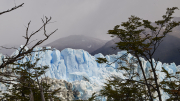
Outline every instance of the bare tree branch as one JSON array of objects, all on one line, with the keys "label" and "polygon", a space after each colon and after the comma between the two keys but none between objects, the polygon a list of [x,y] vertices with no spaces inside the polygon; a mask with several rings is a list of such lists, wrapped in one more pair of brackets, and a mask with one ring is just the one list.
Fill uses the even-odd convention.
[{"label": "bare tree branch", "polygon": [[2,14],[10,12],[14,10],[23,6],[25,4],[23,3],[19,5],[14,7],[9,10],[8,10],[1,12],[0,13],[1,16]]},{"label": "bare tree branch", "polygon": [[9,47],[0,46],[1,48],[8,49],[18,49],[16,47],[12,47],[8,48]]},{"label": "bare tree branch", "polygon": [[[46,33],[46,26],[51,20],[51,16],[50,18],[46,17],[45,16],[45,20],[43,19],[42,18],[43,25],[37,30],[29,35],[28,35],[30,24],[32,22],[29,22],[27,27],[26,30],[26,36],[22,36],[26,39],[26,41],[23,47],[21,47],[17,55],[16,56],[8,57],[4,59],[2,65],[1,63],[0,68],[3,68],[10,64],[14,63],[15,61],[23,59],[25,56],[26,55],[32,52],[34,52],[33,49],[37,46],[41,44],[48,39],[51,35],[55,33],[58,29],[57,29],[53,31],[49,34]],[[32,37],[33,36],[42,30],[43,28],[45,38],[41,40],[40,40],[36,43],[30,48],[28,50],[24,49],[28,46],[27,45],[31,43],[30,40]],[[43,50],[38,50],[41,51]],[[36,50],[35,52],[37,52]]]}]

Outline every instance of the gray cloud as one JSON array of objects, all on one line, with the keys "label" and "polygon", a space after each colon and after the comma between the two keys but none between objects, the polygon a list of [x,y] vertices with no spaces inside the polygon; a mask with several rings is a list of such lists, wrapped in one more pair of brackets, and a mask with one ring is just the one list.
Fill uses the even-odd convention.
[{"label": "gray cloud", "polygon": [[[19,44],[23,42],[23,35],[25,35],[25,27],[30,20],[32,21],[30,29],[30,32],[34,31],[41,26],[41,18],[44,16],[51,16],[53,21],[55,21],[55,23],[50,24],[48,28],[47,27],[48,32],[52,31],[57,28],[59,29],[49,40],[44,43],[45,44],[53,41],[59,38],[67,36],[74,34],[82,34],[103,39],[110,39],[109,35],[106,34],[107,30],[111,29],[116,25],[122,22],[127,20],[131,15],[135,15],[139,17],[153,21],[160,19],[163,14],[165,14],[166,8],[175,6],[180,8],[180,1],[178,0],[120,0],[15,0],[15,4],[13,0],[1,0],[0,6],[0,10],[3,11],[9,9],[15,5],[22,4],[20,3],[25,3],[23,7],[16,10],[12,12],[0,16],[0,45],[9,44]],[[39,39],[43,38],[42,33],[40,33],[33,38],[35,39]],[[180,11],[176,11],[175,16],[180,17]]]}]

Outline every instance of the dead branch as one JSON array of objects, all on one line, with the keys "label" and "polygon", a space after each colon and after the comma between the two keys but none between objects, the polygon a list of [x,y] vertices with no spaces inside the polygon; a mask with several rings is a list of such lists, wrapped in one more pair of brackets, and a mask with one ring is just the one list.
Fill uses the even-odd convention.
[{"label": "dead branch", "polygon": [[14,7],[9,10],[8,10],[1,12],[0,13],[1,16],[2,14],[10,12],[14,10],[23,6],[25,4],[23,3],[19,5]]},{"label": "dead branch", "polygon": [[[51,20],[51,16],[50,18],[46,17],[45,16],[45,20],[43,19],[42,18],[43,25],[37,30],[29,35],[28,34],[31,21],[29,22],[27,27],[26,30],[26,36],[22,36],[26,39],[26,41],[23,47],[20,48],[18,54],[15,56],[8,57],[4,59],[2,65],[1,63],[0,68],[3,68],[10,64],[14,63],[15,61],[23,59],[26,55],[32,53],[34,48],[39,45],[41,44],[48,39],[51,35],[55,33],[58,29],[57,29],[53,31],[49,34],[46,33],[46,29],[47,23],[48,25]],[[27,50],[25,49],[29,43],[31,43],[30,39],[33,37],[31,36],[33,36],[42,30],[43,28],[45,38],[41,40],[40,40],[36,43],[30,48]],[[41,51],[46,50],[44,49],[40,50],[38,51]]]},{"label": "dead branch", "polygon": [[8,47],[0,46],[1,48],[8,49],[18,49],[15,47]]}]

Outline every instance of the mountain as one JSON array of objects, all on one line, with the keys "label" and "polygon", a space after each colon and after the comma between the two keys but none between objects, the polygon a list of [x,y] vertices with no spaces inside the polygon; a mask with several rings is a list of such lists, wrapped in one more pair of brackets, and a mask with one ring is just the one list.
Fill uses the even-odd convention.
[{"label": "mountain", "polygon": [[[170,34],[176,37],[180,38],[180,26],[178,26],[174,28],[172,33]],[[175,17],[174,16],[173,21],[177,21],[175,22],[180,21],[180,17]]]},{"label": "mountain", "polygon": [[[173,35],[168,34],[163,40],[159,47],[158,48],[153,56],[154,59],[155,57],[155,60],[159,60],[164,63],[170,63],[174,62],[178,65],[180,65],[180,60],[179,62],[180,56],[180,51],[178,51],[180,48],[180,44],[179,46],[180,40],[180,38],[177,37]],[[116,38],[114,39],[113,39],[109,41],[102,47],[91,53],[92,55],[96,54],[101,53],[104,55],[115,54],[119,51],[120,51],[119,49],[115,50],[111,48],[116,46],[115,43],[119,40]]]},{"label": "mountain", "polygon": [[92,52],[96,50],[100,47],[101,47],[107,42],[106,40],[102,40],[95,38],[82,35],[70,35],[70,36],[62,38],[59,39],[44,46],[52,46],[50,47],[55,48],[61,51],[62,50],[66,48],[81,49],[85,50],[91,53]]},{"label": "mountain", "polygon": [[[79,91],[79,93],[78,97],[83,100],[85,100],[90,97],[93,92],[96,92],[102,89],[102,87],[106,81],[106,79],[112,76],[112,75],[117,76],[123,79],[125,79],[124,75],[122,74],[126,71],[118,71],[116,70],[119,65],[117,62],[113,63],[115,60],[127,52],[125,51],[118,52],[117,55],[108,55],[104,56],[104,55],[100,53],[93,56],[88,53],[88,52],[81,49],[75,49],[67,48],[61,51],[55,49],[38,52],[34,52],[33,51],[31,60],[34,62],[35,58],[40,58],[37,65],[39,66],[43,66],[47,65],[50,67],[46,73],[46,76],[53,79],[62,79],[73,84],[71,89],[75,89]],[[161,82],[164,78],[166,74],[162,72],[161,73],[162,67],[170,73],[176,73],[178,69],[180,66],[176,66],[175,63],[171,63],[170,65],[165,63],[163,65],[159,60],[157,63],[157,73]],[[113,64],[110,65],[97,63],[96,60],[99,57],[106,58],[106,59]],[[145,60],[142,58],[139,59],[142,61],[144,67],[142,67],[146,70],[145,73],[147,74],[150,63]],[[167,98],[168,98],[166,93],[162,92],[161,91],[163,101]],[[130,54],[128,54],[128,61],[129,59],[130,61],[133,56]],[[35,51],[43,49],[40,47],[37,47],[34,49]],[[0,56],[0,64],[2,61],[3,56],[1,53]],[[12,55],[17,55],[19,51],[15,51]],[[105,101],[106,99],[102,97],[98,99],[102,100],[100,101]],[[3,88],[0,84],[0,90],[5,88]],[[51,49],[51,47],[46,47],[46,49]],[[26,62],[26,59],[23,59],[23,62]],[[137,66],[137,69],[140,69],[140,66]],[[141,72],[138,73],[140,73],[140,77],[142,76]],[[82,78],[86,76],[86,79]],[[126,61],[122,62],[123,63]]]},{"label": "mountain", "polygon": [[91,52],[92,55],[99,54],[97,53],[102,53],[104,55],[115,54],[119,51],[121,50],[119,49],[113,49],[117,46],[116,45],[115,43],[120,41],[119,40],[118,38],[115,38],[109,41],[103,46],[93,52]]},{"label": "mountain", "polygon": [[[180,49],[180,44],[179,46],[180,40],[180,26],[178,26],[173,29],[173,32],[167,34],[167,35],[163,40],[163,41],[160,45],[158,49],[156,51],[153,57],[154,58],[156,59],[154,60],[159,60],[164,63],[170,63],[174,62],[178,65],[180,65],[180,51],[177,50]],[[104,55],[115,54],[119,51],[120,51],[119,49],[115,50],[111,48],[114,47],[116,47],[116,44],[115,43],[119,41],[118,38],[114,38],[116,39],[113,39],[107,42],[105,45],[91,53],[92,55],[96,54],[101,53]],[[180,21],[180,17],[174,17],[172,21]]]},{"label": "mountain", "polygon": [[156,59],[154,60],[158,60],[158,58],[161,62],[170,63],[174,62],[178,65],[180,65],[180,60],[179,62],[180,58],[180,51],[178,51],[180,48],[180,43],[179,45],[180,41],[180,38],[178,38],[172,35],[167,35],[162,42],[159,47],[156,51],[153,57],[154,58]]}]

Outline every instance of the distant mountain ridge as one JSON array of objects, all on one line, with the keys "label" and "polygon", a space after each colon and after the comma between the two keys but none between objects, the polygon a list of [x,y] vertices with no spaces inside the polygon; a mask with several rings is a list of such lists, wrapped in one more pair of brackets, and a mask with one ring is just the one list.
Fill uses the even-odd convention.
[{"label": "distant mountain ridge", "polygon": [[[180,26],[178,26],[172,30],[174,31],[172,32],[167,34],[167,35],[163,40],[163,41],[160,45],[156,52],[155,53],[153,57],[155,60],[159,60],[164,63],[170,63],[174,62],[178,65],[180,65],[180,51],[177,50],[180,49]],[[112,47],[116,47],[116,44],[114,44],[120,40],[118,38],[114,38],[116,39],[113,39],[109,41],[103,46],[90,54],[94,55],[100,53],[101,53],[104,55],[116,54],[118,51],[122,51],[119,49],[114,50]],[[174,17],[172,21],[180,21],[180,17]]]},{"label": "distant mountain ridge", "polygon": [[[158,48],[153,56],[153,57],[155,60],[159,60],[164,63],[170,63],[174,62],[178,65],[180,65],[180,52],[177,50],[180,49],[180,38],[176,37],[173,35],[167,35],[162,42]],[[94,55],[100,53],[102,53],[104,55],[108,55],[115,54],[119,51],[122,51],[119,49],[114,50],[112,47],[116,47],[116,44],[115,44],[118,40],[118,38],[114,38],[116,39],[113,39],[109,41],[103,46],[90,54]]]},{"label": "distant mountain ridge", "polygon": [[[91,55],[95,55],[96,54],[101,53],[104,55],[108,55],[115,54],[119,51],[122,51],[119,49],[114,49],[111,47],[116,47],[116,44],[114,44],[120,40],[117,38],[110,40],[110,41],[98,39],[98,38],[89,37],[84,35],[70,35],[70,36],[62,38],[60,38],[57,40],[46,45],[43,46],[50,46],[53,48],[55,48],[61,51],[66,48],[81,49],[82,49],[89,52]],[[180,40],[180,26],[178,26],[172,30],[174,31],[170,33],[169,33],[162,43],[161,44],[156,52],[153,57],[157,60],[159,59],[161,62],[166,63],[170,63],[174,62],[178,65],[180,65],[180,52],[178,52],[178,49],[180,49],[180,44],[179,46]],[[5,53],[9,55],[11,55],[11,53],[15,50],[9,50],[3,49],[5,50],[0,50],[0,52]],[[172,21],[180,21],[180,17],[174,17]],[[11,45],[3,45],[7,47]],[[18,47],[20,46],[16,45],[14,46]]]},{"label": "distant mountain ridge", "polygon": [[105,45],[91,53],[90,54],[94,55],[100,53],[102,53],[104,55],[108,55],[115,54],[119,51],[121,51],[121,50],[117,48],[118,49],[114,49],[116,46],[116,44],[114,44],[120,40],[117,38],[115,38],[107,42],[106,43]]},{"label": "distant mountain ridge", "polygon": [[91,53],[92,52],[103,46],[107,41],[108,40],[101,40],[96,38],[90,37],[83,35],[70,35],[70,36],[62,38],[59,39],[44,46],[52,46],[50,47],[55,48],[61,51],[62,50],[66,48],[81,49],[85,50]]}]

